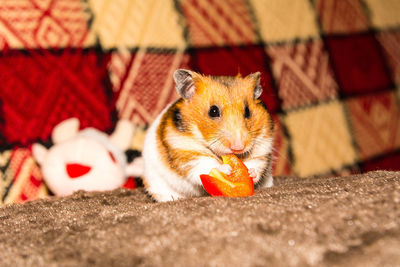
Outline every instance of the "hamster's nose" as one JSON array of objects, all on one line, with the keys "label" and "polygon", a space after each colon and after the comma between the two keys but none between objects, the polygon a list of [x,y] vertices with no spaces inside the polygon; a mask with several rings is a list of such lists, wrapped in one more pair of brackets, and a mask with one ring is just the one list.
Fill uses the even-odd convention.
[{"label": "hamster's nose", "polygon": [[233,153],[239,153],[243,152],[243,151],[245,147],[244,142],[243,142],[240,140],[233,140],[230,144],[230,149],[231,149]]}]

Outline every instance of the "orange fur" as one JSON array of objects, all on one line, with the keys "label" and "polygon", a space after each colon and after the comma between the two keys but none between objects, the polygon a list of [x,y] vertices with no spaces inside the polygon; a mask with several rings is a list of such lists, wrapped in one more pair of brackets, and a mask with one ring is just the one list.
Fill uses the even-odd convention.
[{"label": "orange fur", "polygon": [[[235,78],[229,77],[221,77],[218,79],[229,81],[233,85],[228,87],[210,77],[200,75],[196,75],[194,78],[196,89],[196,94],[190,102],[183,105],[184,114],[193,119],[194,123],[198,125],[199,129],[208,142],[223,129],[229,133],[239,130],[245,141],[245,145],[249,145],[252,139],[258,135],[263,127],[268,128],[267,137],[272,135],[272,121],[270,115],[260,104],[261,100],[253,100],[253,93],[255,81],[248,77],[244,77],[236,76]],[[210,106],[215,104],[220,107],[222,115],[221,119],[215,120],[209,118],[207,114]],[[246,101],[252,114],[251,118],[247,120],[243,119],[244,106]],[[226,145],[226,140],[223,141]]]},{"label": "orange fur", "polygon": [[[211,147],[212,142],[219,138],[219,146],[229,148],[229,137],[233,135],[239,135],[246,147],[253,145],[253,141],[265,130],[264,137],[272,137],[272,121],[270,116],[266,109],[262,106],[261,101],[253,98],[255,83],[257,82],[251,77],[242,77],[238,75],[235,77],[216,77],[204,76],[193,72],[192,74],[195,87],[195,95],[190,99],[180,99],[171,106],[163,116],[157,132],[157,143],[161,157],[170,168],[175,171],[183,177],[187,174],[190,168],[185,164],[200,156],[206,156],[218,158],[220,155],[218,151],[211,149],[207,151],[194,151],[189,147],[186,149],[176,149],[171,141],[175,138],[187,137],[193,139],[193,144],[199,143],[205,147]],[[174,126],[173,111],[176,108],[180,110],[183,122],[185,123],[185,131],[180,131]],[[216,119],[208,117],[208,111],[212,105],[218,106],[221,112],[221,117]],[[251,113],[250,118],[246,119],[244,117],[245,103],[247,103]],[[201,134],[200,141],[196,133],[197,129]]]}]

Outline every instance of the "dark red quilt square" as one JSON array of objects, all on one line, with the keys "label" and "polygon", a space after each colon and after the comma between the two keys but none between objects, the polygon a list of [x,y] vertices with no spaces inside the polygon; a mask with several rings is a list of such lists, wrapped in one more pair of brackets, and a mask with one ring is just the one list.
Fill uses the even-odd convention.
[{"label": "dark red quilt square", "polygon": [[271,74],[268,67],[267,58],[263,46],[256,46],[250,45],[248,46],[227,47],[219,48],[212,48],[196,49],[192,50],[190,65],[193,69],[207,75],[220,75],[233,76],[239,73],[244,76],[254,72],[261,72],[261,82],[264,90],[261,96],[261,98],[267,106],[270,112],[275,113],[279,107],[280,103],[274,90],[271,83]]},{"label": "dark red quilt square", "polygon": [[363,172],[379,170],[383,170],[400,171],[400,152],[389,154],[388,154],[382,157],[368,161],[363,164],[362,169]]},{"label": "dark red quilt square", "polygon": [[380,51],[380,46],[373,36],[369,34],[363,34],[361,35],[357,35],[345,37],[328,37],[326,42],[329,49],[333,67],[337,77],[339,84],[345,95],[352,95],[367,92],[377,91],[391,87],[392,83],[388,73],[384,60]]},{"label": "dark red quilt square", "polygon": [[0,88],[1,115],[3,116],[1,123],[1,134],[7,143],[27,145],[38,139],[46,140],[50,137],[53,127],[63,120],[72,117],[76,117],[80,119],[82,127],[92,126],[102,130],[112,128],[112,119],[113,107],[111,91],[108,87],[107,65],[110,57],[96,50],[79,50],[64,50],[55,52],[45,51],[10,51],[5,54],[0,55],[0,77],[1,81]]}]

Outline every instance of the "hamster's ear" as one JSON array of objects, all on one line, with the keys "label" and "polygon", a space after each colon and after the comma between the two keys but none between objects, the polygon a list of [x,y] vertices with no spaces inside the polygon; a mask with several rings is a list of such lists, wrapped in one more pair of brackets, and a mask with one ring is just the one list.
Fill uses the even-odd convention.
[{"label": "hamster's ear", "polygon": [[174,78],[176,85],[176,89],[179,95],[185,99],[191,99],[195,92],[195,88],[192,74],[194,73],[190,71],[182,69],[179,69],[174,72]]},{"label": "hamster's ear", "polygon": [[256,72],[249,75],[247,76],[251,79],[254,80],[254,99],[258,99],[261,95],[263,90],[260,84],[261,77],[261,73],[260,72]]},{"label": "hamster's ear", "polygon": [[32,146],[32,152],[33,156],[35,159],[39,164],[39,165],[43,165],[42,164],[47,153],[47,149],[43,145],[36,143],[35,142]]}]

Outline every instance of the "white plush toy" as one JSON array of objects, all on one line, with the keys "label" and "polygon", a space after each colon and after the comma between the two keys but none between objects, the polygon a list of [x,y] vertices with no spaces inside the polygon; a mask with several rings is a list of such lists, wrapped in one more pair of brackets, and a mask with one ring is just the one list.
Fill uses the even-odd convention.
[{"label": "white plush toy", "polygon": [[115,131],[110,136],[94,128],[86,128],[79,132],[79,120],[75,118],[71,118],[60,123],[55,127],[52,133],[52,140],[54,144],[48,151],[43,145],[36,143],[32,146],[33,156],[40,165],[45,183],[54,194],[60,196],[69,195],[78,190],[93,191],[102,191],[115,189],[124,185],[128,176],[140,177],[143,171],[143,164],[141,158],[137,158],[131,163],[127,165],[127,159],[124,151],[129,148],[133,133],[133,126],[129,121],[121,120],[117,123]]}]

